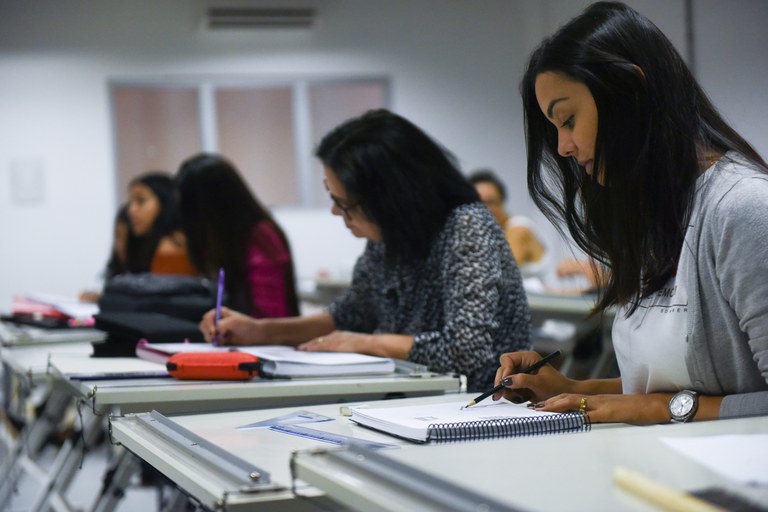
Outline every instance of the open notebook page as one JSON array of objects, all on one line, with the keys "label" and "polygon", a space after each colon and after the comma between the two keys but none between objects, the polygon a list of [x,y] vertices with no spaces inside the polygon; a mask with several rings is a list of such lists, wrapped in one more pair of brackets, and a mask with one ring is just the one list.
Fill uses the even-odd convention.
[{"label": "open notebook page", "polygon": [[519,418],[541,418],[549,416],[562,416],[560,414],[529,409],[525,406],[502,400],[496,402],[488,401],[465,409],[466,401],[412,406],[353,409],[351,419],[363,425],[401,437],[423,442],[428,440],[430,426],[438,424],[454,424],[458,430],[463,425],[470,425],[479,422],[491,422]]}]

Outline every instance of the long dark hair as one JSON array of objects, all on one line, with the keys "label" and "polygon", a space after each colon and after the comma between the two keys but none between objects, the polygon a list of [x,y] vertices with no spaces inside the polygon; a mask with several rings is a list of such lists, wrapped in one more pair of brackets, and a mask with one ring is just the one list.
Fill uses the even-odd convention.
[{"label": "long dark hair", "polygon": [[388,261],[404,263],[426,259],[434,239],[444,225],[448,214],[459,205],[479,200],[477,193],[460,172],[453,156],[410,121],[385,109],[371,111],[343,123],[324,137],[316,150],[316,155],[335,175],[343,185],[350,201],[358,202],[365,215],[378,226],[381,231]]},{"label": "long dark hair", "polygon": [[150,272],[151,264],[161,239],[179,228],[179,221],[171,175],[161,171],[151,171],[136,178],[130,182],[129,187],[138,184],[148,187],[157,198],[160,205],[159,213],[155,219],[151,228],[148,233],[140,237],[135,235],[131,230],[127,250],[127,271],[135,273]]},{"label": "long dark hair", "polygon": [[[652,22],[622,3],[601,2],[595,3],[546,40],[532,54],[521,85],[525,119],[528,158],[527,173],[529,191],[534,202],[562,233],[563,223],[578,246],[598,262],[610,268],[596,309],[618,304],[629,304],[633,312],[639,300],[658,290],[675,273],[691,211],[696,179],[709,155],[736,150],[760,168],[766,165],[753,148],[723,120],[670,42]],[[558,155],[558,133],[539,108],[535,92],[536,77],[543,72],[555,72],[570,80],[587,85],[594,99],[599,118],[593,168],[603,184],[586,175],[574,159]]]},{"label": "long dark hair", "polygon": [[[128,271],[127,260],[132,241],[135,237],[132,234],[128,212],[128,205],[124,204],[119,209],[115,216],[113,228],[113,244],[109,260],[106,269],[106,277],[110,278]],[[124,226],[126,230],[125,250],[125,254],[120,255],[116,249],[117,229],[118,224]]]},{"label": "long dark hair", "polygon": [[[190,258],[197,268],[210,278],[216,278],[219,268],[224,268],[227,276],[225,285],[229,306],[245,312],[251,311],[252,295],[247,273],[246,259],[252,240],[254,227],[261,222],[269,223],[290,253],[290,247],[287,237],[269,213],[251,192],[232,163],[217,154],[199,154],[189,158],[182,163],[176,178],[179,207],[183,228],[187,237]],[[293,265],[291,260],[290,268],[285,277],[290,310],[293,315],[298,315],[298,306]]]}]

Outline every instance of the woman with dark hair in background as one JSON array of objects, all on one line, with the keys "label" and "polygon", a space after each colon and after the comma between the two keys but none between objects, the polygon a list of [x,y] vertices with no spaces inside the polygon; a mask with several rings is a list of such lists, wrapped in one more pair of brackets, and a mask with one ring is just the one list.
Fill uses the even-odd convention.
[{"label": "woman with dark hair in background", "polygon": [[129,186],[129,197],[127,207],[127,212],[130,224],[130,233],[127,244],[126,272],[139,273],[149,272],[163,274],[197,275],[198,271],[191,263],[187,255],[185,237],[180,228],[172,177],[164,172],[150,172],[133,179]]},{"label": "woman with dark hair in background", "polygon": [[199,154],[188,159],[181,164],[176,180],[182,225],[187,236],[188,250],[194,264],[209,278],[215,280],[221,267],[225,270],[226,304],[231,308],[257,318],[285,317],[299,314],[293,264],[287,238],[268,212],[251,192],[232,163],[220,156],[212,154]]},{"label": "woman with dark hair in background", "polygon": [[[599,291],[598,310],[618,306],[612,335],[622,378],[579,381],[568,379],[547,365],[534,375],[516,374],[504,396],[539,401],[543,411],[584,410],[593,421],[643,424],[768,414],[768,169],[763,159],[718,113],[668,39],[647,19],[621,3],[596,3],[545,41],[532,55],[521,86],[527,131],[529,189],[534,201],[555,224],[565,223],[572,237],[586,254],[609,269]],[[540,359],[540,355],[528,352],[502,355],[497,382]]]},{"label": "woman with dark hair in background", "polygon": [[297,344],[301,350],[355,352],[410,360],[428,366],[434,371],[467,374],[469,389],[482,389],[493,381],[493,363],[504,351],[530,348],[530,314],[520,274],[501,230],[447,152],[408,120],[382,109],[349,120],[326,135],[315,152],[324,165],[325,183],[333,203],[332,213],[341,217],[354,236],[368,239],[367,247],[355,266],[352,284],[330,307],[329,311],[306,317],[260,321],[225,310],[217,328],[213,312],[207,313],[200,327],[208,340],[216,334],[224,344]]},{"label": "woman with dark hair in background", "polygon": [[[174,196],[172,179],[170,175],[162,172],[150,172],[136,178],[129,183],[129,199],[117,212],[114,223],[113,244],[109,260],[103,277],[108,280],[122,274],[139,274],[148,273],[186,275],[198,275],[197,271],[188,258],[186,250],[186,239],[180,229]],[[86,302],[97,302],[102,294],[97,291],[82,291],[79,299]]]}]

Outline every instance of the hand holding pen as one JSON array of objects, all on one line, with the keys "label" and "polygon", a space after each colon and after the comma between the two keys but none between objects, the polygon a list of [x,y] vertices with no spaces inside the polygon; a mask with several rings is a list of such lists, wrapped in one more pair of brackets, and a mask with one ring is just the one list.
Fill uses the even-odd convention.
[{"label": "hand holding pen", "polygon": [[[486,398],[499,392],[507,386],[512,385],[512,375],[508,375],[495,387],[483,393],[468,403],[465,407],[470,407],[480,402]],[[519,374],[530,374],[535,372],[561,354],[560,350],[556,350],[532,364],[517,372]],[[508,355],[506,353],[502,358]]]},{"label": "hand holding pen", "polygon": [[218,338],[218,342],[221,346],[244,345],[251,345],[265,343],[263,334],[264,328],[260,326],[264,319],[257,319],[222,306],[218,323],[216,319],[216,308],[212,309],[205,314],[199,324],[199,328],[206,341],[213,343],[214,338]]}]

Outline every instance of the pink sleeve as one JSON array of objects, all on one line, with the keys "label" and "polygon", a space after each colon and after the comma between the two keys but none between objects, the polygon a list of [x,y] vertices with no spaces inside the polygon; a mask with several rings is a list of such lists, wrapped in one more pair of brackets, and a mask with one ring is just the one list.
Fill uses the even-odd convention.
[{"label": "pink sleeve", "polygon": [[292,271],[291,256],[288,248],[276,230],[267,222],[261,222],[254,228],[252,242],[248,250],[247,259],[247,276],[251,290],[252,301],[250,315],[259,318],[281,317],[292,316],[293,312],[290,303],[292,294],[289,289],[291,285],[290,275]]}]

